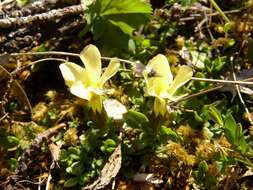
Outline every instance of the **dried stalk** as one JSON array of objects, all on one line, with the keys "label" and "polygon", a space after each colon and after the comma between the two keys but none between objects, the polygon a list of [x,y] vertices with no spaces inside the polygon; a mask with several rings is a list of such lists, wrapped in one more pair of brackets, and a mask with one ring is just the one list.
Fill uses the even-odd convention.
[{"label": "dried stalk", "polygon": [[75,5],[64,8],[52,10],[44,13],[33,15],[28,16],[24,17],[12,18],[8,18],[0,19],[0,28],[4,29],[9,28],[14,28],[26,26],[30,26],[35,24],[47,22],[51,21],[55,21],[69,16],[76,15],[84,13],[85,8],[81,5]]},{"label": "dried stalk", "polygon": [[46,12],[52,9],[53,8],[57,7],[57,3],[58,4],[62,2],[62,0],[40,0],[42,1],[37,1],[28,5],[24,7],[20,10],[10,11],[12,12],[7,13],[8,17],[22,17],[30,15],[38,14],[39,13]]}]

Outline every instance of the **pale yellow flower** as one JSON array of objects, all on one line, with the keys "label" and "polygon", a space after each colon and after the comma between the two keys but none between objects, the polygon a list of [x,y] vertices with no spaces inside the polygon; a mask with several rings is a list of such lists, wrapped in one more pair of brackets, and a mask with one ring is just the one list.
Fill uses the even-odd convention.
[{"label": "pale yellow flower", "polygon": [[115,75],[119,68],[120,64],[119,60],[116,58],[112,58],[108,66],[102,75],[102,70],[101,55],[97,47],[93,45],[89,45],[84,48],[80,54],[80,57],[85,67],[85,68],[74,63],[70,62],[61,63],[60,68],[61,72],[66,84],[69,88],[70,92],[76,96],[89,101],[89,104],[95,113],[95,111],[101,112],[102,108],[102,96],[104,93],[103,85],[104,87],[105,82]]},{"label": "pale yellow flower", "polygon": [[183,96],[175,96],[176,90],[190,80],[193,74],[193,73],[190,67],[186,66],[181,66],[176,76],[173,81],[173,76],[170,69],[169,63],[167,59],[164,55],[160,54],[158,54],[158,55],[151,59],[148,63],[145,70],[144,69],[143,74],[146,84],[146,86],[145,91],[146,95],[155,97],[154,108],[154,112],[156,116],[160,114],[163,115],[166,113],[166,105],[168,100],[171,101],[176,101],[182,97]]}]

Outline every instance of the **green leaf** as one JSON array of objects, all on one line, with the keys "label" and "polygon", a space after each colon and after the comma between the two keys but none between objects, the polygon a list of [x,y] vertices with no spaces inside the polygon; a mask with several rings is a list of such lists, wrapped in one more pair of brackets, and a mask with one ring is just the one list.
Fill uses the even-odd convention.
[{"label": "green leaf", "polygon": [[141,25],[146,23],[150,19],[152,11],[151,5],[145,1],[137,0],[100,0],[95,2],[89,6],[86,12],[87,21],[90,26],[92,32],[95,40],[99,40],[103,45],[110,45],[111,47],[115,47],[128,48],[128,42],[132,35],[133,31]]},{"label": "green leaf", "polygon": [[206,162],[207,161],[201,161],[199,164],[198,169],[196,173],[196,177],[198,182],[202,182],[205,178],[206,175],[208,171],[208,166]]},{"label": "green leaf", "polygon": [[211,106],[209,108],[209,113],[214,121],[215,122],[219,124],[221,126],[223,126],[223,120],[221,114],[218,109],[215,108],[217,107]]},{"label": "green leaf", "polygon": [[236,142],[237,140],[236,144],[239,146],[237,147],[239,151],[243,154],[247,153],[246,152],[249,148],[243,133],[243,130],[241,125],[238,125],[236,133]]},{"label": "green leaf", "polygon": [[198,1],[196,0],[181,0],[181,4],[184,6],[190,6],[194,3]]},{"label": "green leaf", "polygon": [[9,163],[10,167],[13,171],[17,168],[18,164],[18,160],[15,158],[11,158],[8,160],[8,165]]},{"label": "green leaf", "polygon": [[230,114],[228,114],[227,118],[226,116],[224,127],[225,127],[224,131],[225,129],[225,135],[227,139],[230,142],[228,143],[235,144],[236,142],[236,136],[237,126],[235,121],[232,115]]},{"label": "green leaf", "polygon": [[232,22],[227,22],[226,24],[225,22],[224,28],[224,32],[227,33],[230,31],[232,31],[230,30],[234,27],[234,23]]},{"label": "green leaf", "polygon": [[69,147],[68,149],[68,153],[71,154],[80,155],[81,152],[79,147]]},{"label": "green leaf", "polygon": [[7,136],[7,139],[9,143],[17,145],[19,144],[19,139],[17,137],[13,136]]},{"label": "green leaf", "polygon": [[104,141],[103,140],[103,144],[100,148],[102,152],[107,153],[111,153],[115,150],[116,146],[116,142],[112,139],[108,139]]},{"label": "green leaf", "polygon": [[28,4],[29,2],[29,0],[17,0],[18,5],[20,6],[24,6]]},{"label": "green leaf", "polygon": [[225,135],[228,141],[232,144],[236,146],[237,150],[239,150],[244,155],[249,148],[249,147],[244,136],[242,127],[241,125],[237,125],[232,115],[230,114],[226,117],[225,124]]},{"label": "green leaf", "polygon": [[74,162],[72,165],[66,168],[66,172],[73,175],[77,175],[76,176],[82,173],[84,169],[83,165],[79,162]]},{"label": "green leaf", "polygon": [[130,110],[122,116],[124,120],[130,127],[135,128],[142,128],[147,125],[147,124],[149,121],[149,119],[143,114],[139,112],[131,110]]},{"label": "green leaf", "polygon": [[178,134],[170,128],[162,125],[160,129],[160,139],[164,142],[170,139],[176,142],[179,138]]}]

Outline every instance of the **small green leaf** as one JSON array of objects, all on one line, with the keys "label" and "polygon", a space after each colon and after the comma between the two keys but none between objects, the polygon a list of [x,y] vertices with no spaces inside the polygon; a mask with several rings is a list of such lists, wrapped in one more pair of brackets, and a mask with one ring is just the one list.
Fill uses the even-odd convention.
[{"label": "small green leaf", "polygon": [[161,137],[163,141],[166,141],[170,139],[176,142],[177,141],[179,137],[177,133],[170,128],[162,125],[160,129],[160,139]]},{"label": "small green leaf", "polygon": [[17,0],[18,5],[20,6],[24,6],[28,4],[29,2],[29,0]]},{"label": "small green leaf", "polygon": [[13,136],[7,136],[7,138],[8,142],[14,146],[18,145],[19,143],[19,139],[17,137]]},{"label": "small green leaf", "polygon": [[225,118],[224,131],[225,129],[225,135],[227,139],[231,144],[235,144],[236,142],[236,134],[237,126],[235,121],[232,115],[231,114],[227,114],[229,115]]},{"label": "small green leaf", "polygon": [[237,150],[238,150],[243,154],[247,153],[246,152],[249,148],[243,133],[243,130],[241,125],[237,125],[232,115],[230,114],[226,117],[225,124],[225,135],[228,141],[235,146],[236,146]]},{"label": "small green leaf", "polygon": [[108,139],[105,141],[103,141],[103,144],[100,149],[101,149],[102,152],[107,153],[111,153],[115,150],[116,146],[116,142],[112,139]]},{"label": "small green leaf", "polygon": [[8,164],[9,164],[11,169],[14,171],[18,165],[18,160],[15,158],[10,158],[8,162]]},{"label": "small green leaf", "polygon": [[79,148],[77,147],[69,147],[68,149],[68,153],[71,154],[80,155],[81,152]]},{"label": "small green leaf", "polygon": [[83,172],[84,169],[82,164],[79,162],[74,162],[72,165],[66,168],[66,172],[73,175],[77,175],[76,176]]},{"label": "small green leaf", "polygon": [[193,112],[195,120],[199,122],[204,122],[203,118],[196,112],[198,111],[194,111],[194,114]]},{"label": "small green leaf", "polygon": [[214,121],[215,122],[219,124],[221,126],[223,126],[223,120],[220,112],[218,111],[220,110],[215,109],[217,108],[211,105],[209,108],[209,113]]},{"label": "small green leaf", "polygon": [[196,0],[181,0],[181,4],[184,6],[190,6],[194,3],[198,1]]},{"label": "small green leaf", "polygon": [[240,124],[237,126],[236,137],[236,142],[237,140],[236,144],[239,146],[237,147],[239,151],[243,154],[245,154],[248,149],[249,148],[244,136],[242,127]]},{"label": "small green leaf", "polygon": [[232,22],[227,22],[224,26],[224,32],[227,33],[234,27],[234,23]]},{"label": "small green leaf", "polygon": [[142,128],[147,125],[147,124],[149,121],[149,119],[142,113],[136,111],[130,110],[122,116],[124,120],[130,127],[135,128]]},{"label": "small green leaf", "polygon": [[202,182],[205,178],[206,175],[208,171],[208,166],[206,162],[207,161],[201,161],[199,164],[198,169],[196,173],[196,177],[198,182]]},{"label": "small green leaf", "polygon": [[109,147],[113,147],[111,146],[115,147],[116,146],[116,142],[112,139],[108,139],[102,143],[104,144],[102,145]]}]

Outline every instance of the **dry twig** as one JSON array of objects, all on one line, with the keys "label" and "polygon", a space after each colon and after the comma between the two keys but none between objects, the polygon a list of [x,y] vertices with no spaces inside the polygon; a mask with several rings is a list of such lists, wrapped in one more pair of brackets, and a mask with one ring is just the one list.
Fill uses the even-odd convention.
[{"label": "dry twig", "polygon": [[27,150],[23,152],[20,159],[18,168],[16,172],[18,174],[22,173],[26,170],[27,170],[26,160],[31,157],[31,156],[35,151],[39,149],[41,144],[44,142],[46,142],[60,130],[66,127],[66,124],[64,123],[60,123],[54,127],[50,128],[42,133],[38,134],[36,138],[33,140],[31,145]]},{"label": "dry twig", "polygon": [[10,28],[14,27],[14,28],[26,26],[30,26],[36,24],[44,22],[55,21],[58,19],[63,19],[61,18],[67,17],[72,15],[76,15],[83,14],[84,12],[84,7],[81,5],[75,5],[64,8],[52,10],[48,12],[43,13],[29,16],[23,17],[12,18],[8,18],[0,19],[0,28]]}]

